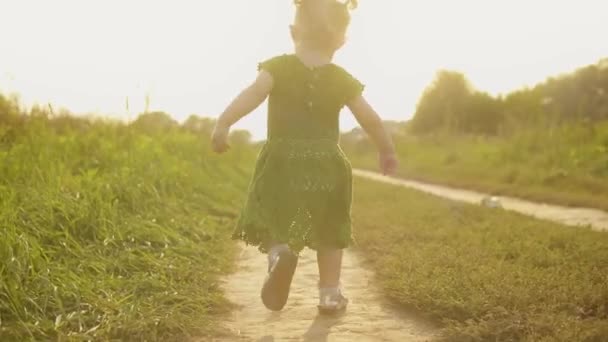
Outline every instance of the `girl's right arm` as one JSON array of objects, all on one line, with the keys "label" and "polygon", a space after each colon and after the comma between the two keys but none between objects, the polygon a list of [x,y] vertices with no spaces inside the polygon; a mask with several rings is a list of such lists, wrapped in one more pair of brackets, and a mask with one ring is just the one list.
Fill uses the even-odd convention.
[{"label": "girl's right arm", "polygon": [[228,134],[231,126],[258,107],[267,98],[271,91],[273,86],[273,78],[267,71],[261,70],[254,82],[242,91],[230,104],[224,111],[218,119],[212,134],[212,147],[215,152],[220,153],[227,151],[229,147],[228,142]]},{"label": "girl's right arm", "polygon": [[373,142],[377,147],[379,151],[379,158],[380,168],[383,174],[388,175],[394,174],[397,168],[398,164],[392,139],[385,128],[380,117],[363,96],[358,96],[347,103],[347,105],[355,117],[359,124],[370,137]]}]

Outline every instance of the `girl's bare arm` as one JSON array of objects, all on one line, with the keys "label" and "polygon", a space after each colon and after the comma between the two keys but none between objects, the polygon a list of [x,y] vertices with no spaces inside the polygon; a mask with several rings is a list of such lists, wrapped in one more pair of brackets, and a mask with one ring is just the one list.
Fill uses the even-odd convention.
[{"label": "girl's bare arm", "polygon": [[217,121],[212,134],[212,147],[215,152],[220,153],[227,151],[229,147],[228,142],[228,136],[230,127],[240,120],[240,119],[253,111],[267,98],[271,91],[273,86],[273,80],[271,75],[267,72],[262,70],[254,82],[242,91],[229,105],[220,116]]},{"label": "girl's bare arm", "polygon": [[379,165],[383,174],[388,175],[395,174],[398,164],[392,139],[385,128],[380,117],[363,96],[359,96],[350,101],[347,105],[355,117],[357,121],[364,130],[370,137],[373,142],[377,147],[379,151]]},{"label": "girl's bare arm", "polygon": [[358,96],[358,97],[350,101],[347,105],[353,114],[359,124],[370,137],[379,150],[381,154],[394,154],[394,146],[391,138],[384,126],[380,117],[363,96]]},{"label": "girl's bare arm", "polygon": [[273,86],[273,80],[271,75],[267,71],[262,70],[254,82],[242,91],[229,105],[220,116],[217,123],[226,127],[230,127],[242,118],[257,108],[267,98],[271,91]]}]

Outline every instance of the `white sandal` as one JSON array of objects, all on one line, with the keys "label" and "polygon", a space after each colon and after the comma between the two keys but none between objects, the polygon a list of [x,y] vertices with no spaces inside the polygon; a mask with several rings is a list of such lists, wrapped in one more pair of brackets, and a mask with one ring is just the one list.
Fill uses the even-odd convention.
[{"label": "white sandal", "polygon": [[344,311],[348,305],[349,301],[342,293],[341,289],[339,288],[330,288],[326,289],[322,288],[319,289],[320,297],[320,301],[318,307],[319,312],[323,314],[335,314]]}]

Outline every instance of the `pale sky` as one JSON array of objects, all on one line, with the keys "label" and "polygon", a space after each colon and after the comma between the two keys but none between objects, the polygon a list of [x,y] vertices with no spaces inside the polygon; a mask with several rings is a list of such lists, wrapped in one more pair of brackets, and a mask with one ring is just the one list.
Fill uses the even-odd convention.
[{"label": "pale sky", "polygon": [[[145,0],[0,0],[3,15],[0,24],[0,92],[18,92],[24,104],[52,102],[56,107],[63,106],[76,113],[94,112],[127,119],[143,109],[145,92],[151,93],[151,110],[164,110],[181,121],[192,113],[216,118],[239,90],[255,78],[257,63],[266,58],[293,51],[288,30],[293,14],[292,0],[185,0],[159,1]],[[438,69],[444,68],[463,71],[477,88],[494,94],[503,93],[542,81],[547,77],[593,63],[608,55],[608,2],[604,0],[517,0],[503,1],[479,0],[433,0],[417,1],[395,0],[361,0],[359,8],[355,11],[347,45],[336,55],[336,60],[367,85],[365,95],[384,119],[405,120],[413,114],[417,100]],[[236,125],[251,130],[257,139],[265,136],[265,105]],[[356,126],[352,116],[345,110],[341,127],[346,130]],[[130,96],[131,113],[126,113],[125,96]]]}]

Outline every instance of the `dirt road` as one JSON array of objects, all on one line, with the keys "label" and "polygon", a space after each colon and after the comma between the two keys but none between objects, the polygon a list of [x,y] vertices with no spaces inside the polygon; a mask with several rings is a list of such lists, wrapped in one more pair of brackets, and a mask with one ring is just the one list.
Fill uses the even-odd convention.
[{"label": "dirt road", "polygon": [[[533,202],[516,198],[508,197],[500,197],[500,201],[504,209],[514,211],[541,219],[553,221],[572,226],[591,226],[594,230],[608,231],[608,213],[596,209],[567,207]],[[480,204],[483,198],[489,196],[487,194],[414,181],[383,176],[377,173],[363,170],[354,170],[353,172],[356,176],[406,187],[411,188],[438,196],[454,200],[476,204]]]}]

